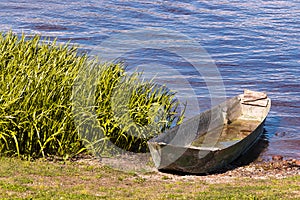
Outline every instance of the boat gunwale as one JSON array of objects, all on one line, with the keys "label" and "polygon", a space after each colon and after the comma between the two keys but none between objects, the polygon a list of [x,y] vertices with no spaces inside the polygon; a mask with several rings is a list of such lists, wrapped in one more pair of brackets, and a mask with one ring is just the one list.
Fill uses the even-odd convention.
[{"label": "boat gunwale", "polygon": [[[224,148],[209,147],[199,147],[191,145],[189,146],[184,146],[176,145],[164,142],[156,141],[156,139],[158,139],[163,136],[168,136],[166,135],[173,133],[171,132],[179,128],[182,124],[177,125],[170,129],[164,132],[148,141],[148,144],[156,144],[160,146],[171,146],[176,147],[202,150],[202,148],[204,149],[203,150],[211,148],[215,148],[216,149],[211,151],[218,151],[223,150],[239,143],[249,136],[250,135],[260,127],[265,121],[270,110],[270,106],[271,100],[268,96],[266,99],[268,102],[266,106],[262,106],[256,105],[254,106],[261,107],[265,107],[265,109],[269,109],[267,111],[261,120],[256,120],[258,119],[253,120],[249,118],[248,119],[246,118],[242,120],[256,121],[259,122],[255,128],[247,135],[241,139],[237,140],[239,142],[234,143],[234,144]],[[230,101],[236,99],[240,104],[244,104],[241,102],[241,98],[243,94],[241,94],[230,98],[223,102],[215,106],[210,109],[208,109],[182,123],[188,124],[188,123],[193,121],[203,115],[210,112],[215,109],[216,109],[221,106],[219,105],[225,104]],[[224,122],[223,126],[226,125]],[[204,133],[204,135],[206,134],[208,133]]]}]

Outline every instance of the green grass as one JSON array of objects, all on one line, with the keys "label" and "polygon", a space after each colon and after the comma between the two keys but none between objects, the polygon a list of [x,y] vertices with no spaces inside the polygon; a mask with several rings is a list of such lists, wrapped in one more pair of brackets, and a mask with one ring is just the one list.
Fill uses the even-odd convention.
[{"label": "green grass", "polygon": [[219,177],[215,177],[217,183],[206,182],[202,177],[185,178],[181,177],[164,179],[164,176],[155,172],[136,173],[119,171],[106,166],[102,166],[98,164],[92,165],[75,162],[59,162],[55,163],[41,160],[35,160],[34,162],[21,160],[17,158],[12,158],[2,157],[0,160],[0,199],[16,199],[20,198],[33,199],[238,199],[299,199],[300,195],[300,175],[295,175],[287,178],[279,179],[274,178],[260,179],[254,179],[242,177],[234,179],[228,182],[217,181]]},{"label": "green grass", "polygon": [[0,34],[0,154],[4,155],[24,157],[28,159],[33,158],[52,156],[57,156],[64,158],[75,156],[88,148],[98,154],[114,147],[111,143],[125,150],[139,152],[148,151],[146,141],[167,128],[182,121],[183,113],[177,113],[179,102],[174,99],[174,92],[168,91],[152,82],[143,82],[139,79],[140,75],[136,73],[130,76],[126,74],[122,63],[99,63],[97,59],[80,52],[76,47],[65,44],[58,44],[54,41],[46,40],[37,35],[29,38],[24,35],[19,36],[10,32]]}]

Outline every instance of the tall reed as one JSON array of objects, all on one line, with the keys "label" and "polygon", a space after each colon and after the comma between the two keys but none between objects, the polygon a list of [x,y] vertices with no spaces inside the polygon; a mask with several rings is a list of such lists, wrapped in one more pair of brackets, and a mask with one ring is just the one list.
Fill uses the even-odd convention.
[{"label": "tall reed", "polygon": [[[153,137],[172,125],[181,122],[184,113],[177,113],[178,101],[174,100],[174,93],[156,85],[152,82],[141,82],[137,73],[130,76],[125,73],[124,66],[120,63],[113,63],[99,64],[85,54],[79,53],[77,47],[66,44],[59,44],[55,41],[44,40],[37,36],[29,38],[24,35],[18,36],[10,32],[0,34],[0,154],[23,156],[29,158],[53,155],[68,158],[86,150],[86,144],[101,140],[97,147],[96,151],[103,151],[103,141],[109,141],[126,150],[138,152],[147,150],[146,142],[149,138]],[[76,115],[83,116],[82,108],[86,109],[87,104],[74,100],[74,93],[81,93],[92,91],[90,105],[96,117],[96,122],[97,129],[88,137],[83,137],[79,133],[82,127],[76,123]],[[79,81],[83,73],[93,73],[93,69],[99,69],[96,76],[90,76],[83,80]],[[88,90],[87,83],[88,81],[95,90]],[[81,109],[81,112],[74,112],[74,106]],[[80,98],[85,102],[89,99]],[[79,87],[74,87],[79,83]]]}]

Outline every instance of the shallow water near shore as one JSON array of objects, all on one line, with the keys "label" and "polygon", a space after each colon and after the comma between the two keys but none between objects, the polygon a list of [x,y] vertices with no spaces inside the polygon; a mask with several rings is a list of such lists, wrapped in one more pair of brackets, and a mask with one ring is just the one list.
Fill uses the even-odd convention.
[{"label": "shallow water near shore", "polygon": [[[216,1],[195,1],[191,3],[182,1],[121,1],[117,0],[107,1],[13,1],[0,1],[0,31],[11,30],[16,33],[39,34],[52,38],[57,37],[59,42],[70,42],[80,45],[84,51],[92,52],[96,48],[100,48],[102,42],[108,39],[111,35],[125,31],[144,28],[162,28],[179,32],[194,40],[205,49],[215,63],[221,75],[226,91],[226,97],[231,97],[242,93],[245,88],[260,91],[265,91],[272,100],[272,107],[265,124],[264,138],[268,145],[261,154],[261,158],[269,159],[274,155],[281,155],[285,158],[300,159],[300,38],[300,2],[296,0],[286,1],[230,1],[226,0]],[[186,95],[185,91],[190,89],[175,76],[170,77],[166,74],[156,74],[159,67],[162,72],[164,67],[171,67],[180,71],[180,76],[187,80],[199,101],[199,109],[188,110],[188,116],[193,116],[211,107],[210,95],[204,78],[190,71],[190,65],[186,60],[168,52],[157,49],[137,49],[122,56],[128,66],[127,70],[132,70],[144,65],[144,72],[162,77],[160,79],[173,84],[174,89],[178,89],[178,98]]]}]

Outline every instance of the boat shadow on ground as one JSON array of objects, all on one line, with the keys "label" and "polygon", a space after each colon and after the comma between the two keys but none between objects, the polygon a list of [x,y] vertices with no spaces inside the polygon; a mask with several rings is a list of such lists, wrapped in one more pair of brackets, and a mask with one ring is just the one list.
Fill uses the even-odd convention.
[{"label": "boat shadow on ground", "polygon": [[263,133],[256,143],[246,152],[242,155],[240,156],[234,161],[221,169],[212,172],[200,174],[182,172],[167,170],[159,170],[160,172],[172,174],[176,175],[180,175],[184,176],[185,175],[197,175],[202,176],[216,174],[221,174],[234,169],[248,165],[251,163],[260,161],[259,160],[259,158],[262,152],[268,147],[269,143],[267,136],[267,131],[264,129]]}]

